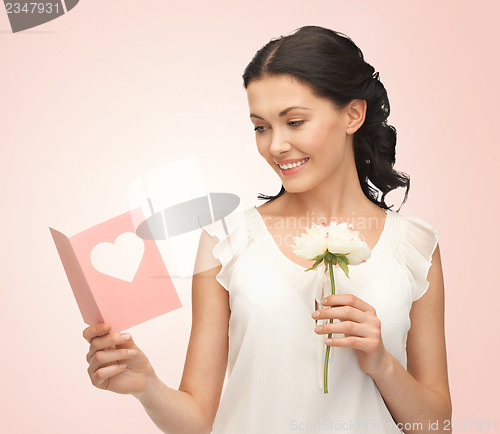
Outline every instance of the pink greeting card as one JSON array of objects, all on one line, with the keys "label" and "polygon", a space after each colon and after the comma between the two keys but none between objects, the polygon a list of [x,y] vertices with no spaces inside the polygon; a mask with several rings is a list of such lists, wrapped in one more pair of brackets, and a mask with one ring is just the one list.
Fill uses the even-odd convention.
[{"label": "pink greeting card", "polygon": [[81,232],[69,238],[57,230],[50,228],[51,233],[84,322],[89,325],[105,322],[111,323],[111,332],[121,331],[181,307],[182,305],[156,243],[151,234],[144,235],[146,239],[139,237],[134,230],[134,221],[145,220],[139,207]]}]

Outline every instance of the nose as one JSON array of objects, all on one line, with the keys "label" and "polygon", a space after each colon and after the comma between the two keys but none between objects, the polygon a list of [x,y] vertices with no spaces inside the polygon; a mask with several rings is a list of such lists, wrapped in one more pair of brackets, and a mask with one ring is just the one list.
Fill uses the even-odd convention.
[{"label": "nose", "polygon": [[272,130],[271,142],[269,150],[273,155],[278,156],[285,152],[289,151],[291,149],[291,145],[288,140],[285,134],[282,133],[276,128]]}]

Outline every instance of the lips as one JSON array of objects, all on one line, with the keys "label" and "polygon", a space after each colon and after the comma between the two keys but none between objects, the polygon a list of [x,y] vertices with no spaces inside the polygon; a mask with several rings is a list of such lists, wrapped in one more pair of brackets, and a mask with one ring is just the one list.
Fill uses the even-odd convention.
[{"label": "lips", "polygon": [[310,158],[308,157],[302,157],[304,158],[297,159],[293,159],[277,161],[274,162],[278,165],[282,165],[291,164],[303,161],[303,160],[307,160]]},{"label": "lips", "polygon": [[298,160],[300,161],[305,161],[301,164],[297,166],[286,169],[284,169],[279,166],[278,167],[280,171],[280,173],[284,176],[291,176],[296,174],[302,170],[303,170],[304,166],[306,166],[308,161],[309,161],[309,157],[304,160]]}]

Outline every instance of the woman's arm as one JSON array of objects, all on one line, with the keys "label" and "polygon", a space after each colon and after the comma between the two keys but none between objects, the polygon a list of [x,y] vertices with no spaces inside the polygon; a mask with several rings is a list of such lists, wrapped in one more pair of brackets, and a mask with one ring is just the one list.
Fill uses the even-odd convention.
[{"label": "woman's arm", "polygon": [[194,397],[189,393],[171,388],[165,385],[158,377],[154,376],[149,379],[147,387],[144,392],[135,394],[134,395],[141,403],[151,419],[161,431],[168,434],[195,433],[199,434],[210,433],[212,430],[207,428],[207,419],[201,407]]},{"label": "woman's arm", "polygon": [[202,231],[192,284],[192,328],[181,382],[178,391],[168,387],[155,376],[151,378],[144,392],[135,395],[143,405],[149,416],[162,431],[169,434],[194,433],[202,434],[211,432],[216,413],[218,409],[228,361],[229,294],[215,278],[221,268],[221,264],[214,268],[215,262],[211,253],[217,239]]},{"label": "woman's arm", "polygon": [[[371,374],[384,400],[394,419],[406,433],[433,433],[444,432],[446,422],[451,420],[452,406],[448,380],[444,322],[444,284],[439,245],[435,249],[427,279],[430,283],[427,292],[418,300],[413,303],[410,313],[411,327],[407,339],[407,371],[387,351],[385,362],[379,371]],[[429,421],[437,424],[438,430],[429,427]]]}]

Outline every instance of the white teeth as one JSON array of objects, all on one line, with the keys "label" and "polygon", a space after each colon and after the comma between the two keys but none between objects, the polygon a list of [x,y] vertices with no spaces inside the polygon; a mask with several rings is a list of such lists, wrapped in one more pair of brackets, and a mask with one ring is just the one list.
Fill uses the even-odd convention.
[{"label": "white teeth", "polygon": [[283,165],[279,165],[280,168],[284,169],[288,169],[297,167],[301,165],[307,161],[309,159],[307,158],[303,160],[296,163]]}]

